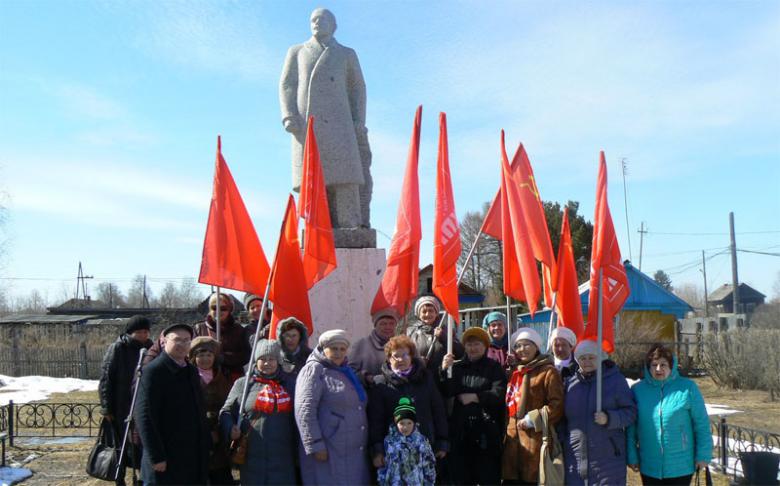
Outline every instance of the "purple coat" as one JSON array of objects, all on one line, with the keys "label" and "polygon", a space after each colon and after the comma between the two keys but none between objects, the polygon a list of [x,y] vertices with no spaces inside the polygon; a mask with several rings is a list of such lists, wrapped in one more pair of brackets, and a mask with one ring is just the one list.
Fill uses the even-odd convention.
[{"label": "purple coat", "polygon": [[[366,403],[360,400],[354,385],[347,376],[329,361],[319,347],[312,352],[297,378],[295,397],[295,416],[302,442],[301,453],[301,474],[305,485],[339,485],[368,484],[370,479],[367,458],[368,426],[366,412]],[[315,460],[314,453],[327,450],[328,459],[325,463]]]},{"label": "purple coat", "polygon": [[565,381],[565,419],[558,426],[558,430],[564,450],[566,485],[610,485],[626,483],[626,447],[625,428],[634,423],[637,415],[636,403],[624,377],[620,372],[616,364],[606,360],[603,364],[602,407],[608,416],[608,423],[604,426],[598,425],[593,421],[596,410],[596,373],[586,377],[579,370]]}]

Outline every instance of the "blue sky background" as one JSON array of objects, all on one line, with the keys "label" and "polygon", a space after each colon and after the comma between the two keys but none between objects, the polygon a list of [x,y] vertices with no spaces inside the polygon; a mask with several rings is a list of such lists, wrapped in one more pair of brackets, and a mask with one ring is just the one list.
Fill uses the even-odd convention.
[{"label": "blue sky background", "polygon": [[[421,264],[430,262],[438,111],[448,112],[451,165],[458,214],[478,209],[498,188],[498,130],[505,128],[512,145],[522,140],[529,152],[543,200],[580,201],[582,214],[592,220],[598,150],[605,149],[610,173],[610,203],[624,258],[629,257],[619,159],[627,157],[630,230],[634,262],[638,261],[640,221],[646,221],[643,270],[667,269],[674,283],[703,285],[697,261],[703,248],[711,255],[728,245],[728,211],[735,211],[738,247],[780,253],[780,3],[774,1],[534,2],[332,2],[324,4],[337,15],[337,40],[357,50],[368,86],[368,121],[375,183],[372,223],[380,232],[379,246],[387,248],[392,233],[414,109],[424,104],[420,173],[424,229]],[[267,254],[272,255],[290,183],[289,138],[281,127],[277,88],[286,49],[309,38],[308,16],[318,4],[308,2],[198,1],[2,1],[0,9],[0,189],[6,193],[8,247],[0,272],[0,284],[12,295],[21,296],[38,287],[53,302],[72,289],[79,259],[89,274],[125,285],[135,274],[146,273],[158,289],[168,279],[197,276],[211,190],[217,133],[223,136],[223,152],[246,201]],[[780,275],[780,257],[739,253],[740,278],[769,296]],[[710,290],[731,280],[728,255],[717,255],[707,263]],[[670,235],[661,233],[716,233],[704,235]]]}]

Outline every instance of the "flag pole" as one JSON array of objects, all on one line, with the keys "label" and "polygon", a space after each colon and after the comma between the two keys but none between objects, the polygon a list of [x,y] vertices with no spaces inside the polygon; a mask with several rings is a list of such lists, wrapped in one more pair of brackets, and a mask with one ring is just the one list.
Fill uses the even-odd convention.
[{"label": "flag pole", "polygon": [[221,303],[221,299],[220,288],[218,285],[216,288],[216,309],[215,313],[216,317],[215,321],[216,323],[216,340],[220,342],[220,318],[221,310],[220,312]]},{"label": "flag pole", "polygon": [[557,290],[553,294],[550,319],[548,329],[547,339],[548,343],[548,349],[552,349],[552,343],[551,338],[552,332],[554,328],[554,322],[557,328],[556,310],[555,312],[556,307],[557,297]]},{"label": "flag pole", "polygon": [[457,285],[459,286],[465,274],[465,271],[469,263],[478,244],[480,236],[483,234],[481,230],[477,235],[474,241],[458,276]]},{"label": "flag pole", "polygon": [[510,353],[512,353],[512,348],[511,350],[512,345],[511,341],[512,329],[511,304],[511,297],[507,295],[506,298],[506,304],[507,326],[507,360]]},{"label": "flag pole", "polygon": [[603,287],[603,269],[599,268],[598,293],[598,300],[597,329],[597,341],[598,345],[597,364],[597,370],[596,409],[597,413],[602,411],[602,359],[603,321],[603,297],[602,293]]},{"label": "flag pole", "polygon": [[[452,354],[453,350],[453,319],[451,315],[447,312],[447,354]],[[447,370],[448,379],[452,377],[452,365]],[[433,343],[431,347],[433,349]]]}]

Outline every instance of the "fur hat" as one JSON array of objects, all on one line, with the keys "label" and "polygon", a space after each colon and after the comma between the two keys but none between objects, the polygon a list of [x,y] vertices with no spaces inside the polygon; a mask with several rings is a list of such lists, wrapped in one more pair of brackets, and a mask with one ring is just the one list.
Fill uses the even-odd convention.
[{"label": "fur hat", "polygon": [[568,328],[564,327],[556,327],[553,331],[549,342],[551,346],[556,338],[560,338],[564,339],[569,342],[569,343],[573,349],[577,344],[577,340],[576,336],[572,330]]},{"label": "fur hat", "polygon": [[532,328],[527,327],[523,327],[518,329],[513,335],[512,344],[515,345],[521,340],[528,340],[534,343],[540,352],[542,348],[542,338],[538,332]]},{"label": "fur hat", "polygon": [[600,352],[599,346],[595,341],[591,340],[584,340],[579,343],[576,347],[574,351],[574,355],[575,361],[579,362],[579,358],[584,355],[591,355],[604,357],[604,354]]},{"label": "fur hat", "polygon": [[254,361],[256,361],[262,357],[274,357],[278,360],[281,360],[281,346],[278,341],[274,340],[262,339],[257,341],[255,349],[254,357]]},{"label": "fur hat", "polygon": [[280,339],[282,334],[292,329],[296,329],[301,333],[301,337],[300,344],[306,344],[308,337],[308,331],[305,325],[298,319],[294,317],[288,317],[278,322],[277,327],[277,335]]},{"label": "fur hat", "polygon": [[[220,293],[220,297],[223,301],[223,303],[227,301],[229,309],[232,313],[234,304],[233,305],[233,300],[229,294],[224,293]],[[217,305],[217,292],[212,293],[209,299],[209,311],[211,307]],[[219,304],[222,305],[222,303]]]},{"label": "fur hat", "polygon": [[216,358],[219,354],[220,348],[220,343],[214,338],[207,336],[200,336],[192,340],[189,356],[191,362],[194,362],[194,358],[202,351],[208,351],[214,354]]},{"label": "fur hat", "polygon": [[490,345],[491,340],[487,331],[480,327],[475,326],[469,328],[462,334],[461,338],[461,342],[465,344],[468,340],[473,339],[477,339],[481,341],[487,349]]},{"label": "fur hat", "polygon": [[254,301],[258,300],[262,302],[262,297],[256,295],[251,293],[245,293],[243,300],[244,307],[248,310],[251,303]]},{"label": "fur hat", "polygon": [[394,410],[393,414],[394,422],[397,423],[401,420],[405,419],[409,419],[416,423],[416,410],[413,404],[411,399],[407,397],[401,397],[399,400],[397,405]]},{"label": "fur hat", "polygon": [[127,322],[125,328],[125,334],[131,334],[136,331],[141,330],[150,330],[151,325],[149,320],[146,316],[136,315],[129,318]]},{"label": "fur hat", "polygon": [[431,295],[426,295],[418,298],[414,305],[414,312],[415,316],[419,317],[420,312],[423,306],[427,304],[433,305],[437,314],[441,311],[441,306],[438,300],[435,296]]},{"label": "fur hat", "polygon": [[494,311],[487,314],[483,319],[482,326],[484,329],[488,329],[490,323],[497,321],[502,322],[506,327],[507,322],[507,318],[505,314],[497,311]]},{"label": "fur hat", "polygon": [[334,330],[329,330],[321,334],[319,337],[318,343],[320,347],[325,348],[333,344],[338,343],[342,343],[348,346],[350,345],[350,342],[345,331],[340,329],[332,329]]},{"label": "fur hat", "polygon": [[390,307],[390,308],[383,309],[379,311],[372,314],[372,322],[375,327],[380,319],[388,317],[393,318],[397,322],[399,318],[398,314],[394,308]]}]

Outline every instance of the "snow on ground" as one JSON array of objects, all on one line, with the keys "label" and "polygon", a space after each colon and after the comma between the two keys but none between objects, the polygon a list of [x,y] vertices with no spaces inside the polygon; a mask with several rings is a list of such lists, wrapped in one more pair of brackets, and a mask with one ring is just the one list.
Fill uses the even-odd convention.
[{"label": "snow on ground", "polygon": [[732,409],[725,405],[713,404],[706,403],[705,405],[706,407],[708,416],[719,415],[729,415],[737,413],[744,413],[740,410]]},{"label": "snow on ground", "polygon": [[40,376],[13,377],[0,375],[0,405],[6,405],[11,399],[16,403],[24,403],[45,399],[53,393],[66,393],[74,391],[97,391],[98,380],[83,380],[71,378],[55,378]]},{"label": "snow on ground", "polygon": [[30,469],[22,468],[4,467],[0,469],[0,486],[9,486],[19,482],[32,476],[32,473]]}]

